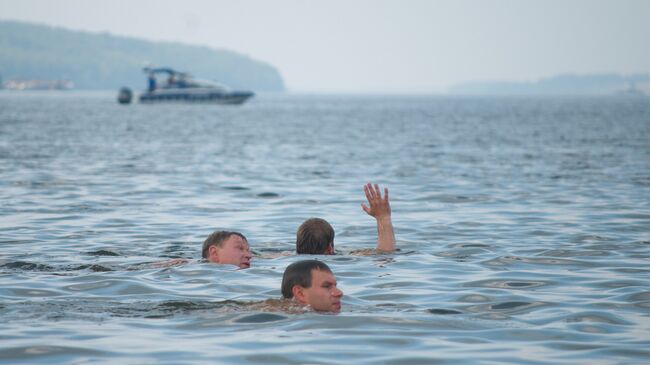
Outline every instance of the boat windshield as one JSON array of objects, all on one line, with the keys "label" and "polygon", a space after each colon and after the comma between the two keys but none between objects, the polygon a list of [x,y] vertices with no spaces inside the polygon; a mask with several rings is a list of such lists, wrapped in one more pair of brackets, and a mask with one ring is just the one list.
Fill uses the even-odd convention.
[{"label": "boat windshield", "polygon": [[[149,87],[150,91],[157,89],[199,88],[213,89],[225,92],[230,92],[231,88],[225,85],[212,80],[204,79],[195,79],[190,74],[176,71],[170,68],[158,68],[146,67],[142,70],[149,75]],[[166,79],[162,82],[160,82],[159,75],[166,74]]]}]

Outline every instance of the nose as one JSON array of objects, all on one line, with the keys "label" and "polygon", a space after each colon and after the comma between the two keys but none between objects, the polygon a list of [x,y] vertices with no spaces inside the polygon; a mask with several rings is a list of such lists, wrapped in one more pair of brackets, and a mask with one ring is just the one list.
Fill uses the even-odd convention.
[{"label": "nose", "polygon": [[336,297],[340,297],[344,294],[343,293],[340,289],[337,288],[339,287],[335,287],[332,295]]}]

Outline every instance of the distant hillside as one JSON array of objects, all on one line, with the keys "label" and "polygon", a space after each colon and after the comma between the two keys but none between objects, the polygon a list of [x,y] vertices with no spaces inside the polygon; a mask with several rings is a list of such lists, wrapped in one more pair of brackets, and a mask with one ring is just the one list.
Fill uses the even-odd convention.
[{"label": "distant hillside", "polygon": [[610,73],[608,74],[596,74],[580,75],[570,74],[560,75],[531,82],[471,82],[455,85],[448,89],[450,94],[482,95],[606,95],[634,91],[650,93],[650,74],[622,75]]},{"label": "distant hillside", "polygon": [[0,21],[0,77],[6,81],[13,78],[34,79],[67,79],[73,81],[76,89],[115,89],[122,86],[128,86],[136,89],[145,89],[146,77],[142,71],[143,67],[149,64],[159,67],[165,66],[188,72],[197,77],[215,80],[235,88],[269,92],[277,92],[284,91],[284,84],[280,74],[273,66],[234,52],[176,43],[146,41],[138,39],[103,34],[74,31],[47,26],[11,21]]}]

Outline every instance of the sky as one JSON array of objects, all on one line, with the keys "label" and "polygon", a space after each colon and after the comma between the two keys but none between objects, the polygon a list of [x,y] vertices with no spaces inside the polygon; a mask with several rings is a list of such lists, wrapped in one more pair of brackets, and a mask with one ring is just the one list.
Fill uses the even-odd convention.
[{"label": "sky", "polygon": [[625,74],[650,72],[650,0],[345,0],[85,0],[0,0],[0,19],[29,21],[79,30],[108,33],[158,41],[173,41],[234,51],[271,64],[279,70],[290,92],[355,93],[439,93],[456,83],[471,81],[531,81],[560,74],[613,72]]}]

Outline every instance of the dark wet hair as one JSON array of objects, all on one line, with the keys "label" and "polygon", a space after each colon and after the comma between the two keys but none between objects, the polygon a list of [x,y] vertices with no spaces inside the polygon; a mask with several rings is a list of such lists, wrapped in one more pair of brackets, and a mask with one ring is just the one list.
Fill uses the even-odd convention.
[{"label": "dark wet hair", "polygon": [[247,242],[246,237],[242,234],[238,232],[230,231],[215,231],[208,236],[204,242],[202,248],[202,257],[207,260],[208,256],[208,251],[211,246],[215,246],[222,247],[224,241],[226,241],[230,236],[235,235],[240,237]]},{"label": "dark wet hair", "polygon": [[329,246],[333,244],[335,234],[333,228],[326,220],[318,218],[310,218],[301,224],[297,231],[296,246],[296,252],[299,254],[325,254]]},{"label": "dark wet hair", "polygon": [[304,260],[293,263],[286,268],[284,272],[281,286],[282,296],[288,299],[293,297],[293,287],[296,285],[306,288],[311,287],[312,276],[311,274],[312,270],[326,271],[332,273],[331,269],[323,262],[316,260]]}]

